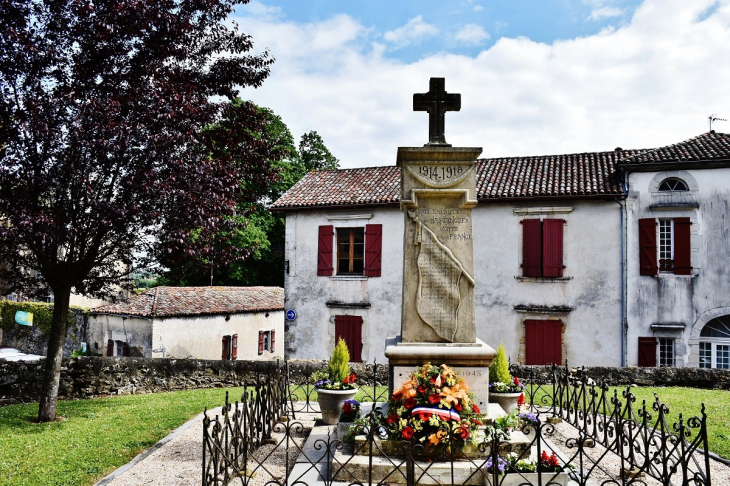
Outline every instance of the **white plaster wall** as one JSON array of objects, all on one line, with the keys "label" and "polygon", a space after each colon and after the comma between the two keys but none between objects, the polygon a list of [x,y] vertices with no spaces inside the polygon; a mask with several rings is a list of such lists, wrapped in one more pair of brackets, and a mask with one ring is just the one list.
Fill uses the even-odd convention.
[{"label": "white plaster wall", "polygon": [[[513,362],[518,361],[521,340],[524,334],[522,321],[527,318],[561,318],[566,324],[564,358],[574,365],[621,365],[621,279],[620,212],[619,205],[611,201],[597,202],[577,202],[549,204],[481,203],[473,211],[477,337],[495,347],[503,341]],[[345,210],[296,212],[287,214],[286,258],[289,262],[289,275],[285,276],[286,308],[296,310],[298,318],[287,324],[287,353],[292,358],[328,358],[334,343],[334,314],[359,315],[363,317],[363,360],[384,362],[384,338],[400,333],[403,260],[403,214],[396,208],[364,208]],[[367,223],[383,223],[383,254],[382,277],[351,280],[316,276],[317,262],[318,226],[329,224],[339,225],[344,222],[328,220],[334,215],[347,216],[372,215],[356,224],[363,226]],[[567,280],[559,281],[524,281],[514,278],[520,275],[521,241],[520,217],[514,214],[514,208],[537,207],[572,207],[569,213],[552,215],[566,220],[564,249]],[[572,306],[574,310],[567,315],[527,314],[515,312],[514,305]],[[326,306],[327,301],[370,302],[370,309],[346,309]]]},{"label": "white plaster wall", "polygon": [[[284,311],[269,311],[232,314],[227,322],[224,315],[184,317],[155,318],[153,322],[152,342],[155,349],[166,347],[166,357],[220,360],[222,352],[222,338],[226,335],[238,335],[237,360],[270,360],[284,357]],[[274,352],[265,351],[263,355],[258,355],[258,330],[268,331],[275,330],[276,334]],[[152,357],[162,357],[162,353],[152,353]]]},{"label": "white plaster wall", "polygon": [[[474,224],[477,336],[494,347],[503,342],[512,362],[519,362],[520,345],[525,343],[523,321],[527,319],[561,319],[564,324],[564,338],[563,357],[572,365],[597,365],[620,366],[621,348],[621,296],[620,207],[614,202],[559,201],[554,203],[536,202],[528,204],[481,203],[474,211]],[[564,279],[521,279],[522,226],[519,219],[536,217],[564,219]],[[536,306],[566,306],[574,309],[567,313],[525,313],[514,310],[517,305]],[[526,215],[515,214],[515,209],[522,210],[527,208],[540,212]]]},{"label": "white plaster wall", "polygon": [[[363,341],[362,360],[371,362],[375,358],[381,363],[385,362],[384,345],[386,337],[400,333],[402,275],[403,215],[398,208],[363,208],[346,210],[288,213],[286,220],[286,258],[289,262],[289,273],[285,277],[286,309],[294,309],[297,314],[296,320],[287,322],[287,355],[294,358],[327,358],[334,346],[335,330],[334,315],[357,315],[363,318],[362,335]],[[367,224],[383,224],[382,268],[381,277],[329,277],[317,275],[318,226],[330,224],[336,227],[350,226],[363,227]],[[326,305],[327,302],[370,303],[370,308],[350,308]]]},{"label": "white plaster wall", "polygon": [[[686,329],[675,342],[675,365],[680,366],[698,366],[697,341],[700,328],[708,321],[703,316],[728,314],[721,309],[730,307],[730,206],[730,169],[725,168],[632,173],[628,175],[629,195],[627,202],[627,326],[627,365],[638,365],[638,338],[655,336],[650,324],[682,323]],[[657,277],[639,276],[638,220],[642,218],[670,218],[691,217],[691,259],[693,271],[691,276],[661,274]],[[690,184],[690,191],[683,194],[669,195],[652,192],[658,181],[671,176],[683,178]],[[650,210],[652,205],[669,203],[696,203],[697,209]]]}]

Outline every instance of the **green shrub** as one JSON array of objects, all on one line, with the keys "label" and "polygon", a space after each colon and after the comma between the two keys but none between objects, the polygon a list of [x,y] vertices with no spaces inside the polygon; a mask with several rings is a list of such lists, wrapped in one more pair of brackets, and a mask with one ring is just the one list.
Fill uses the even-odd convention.
[{"label": "green shrub", "polygon": [[[15,319],[15,315],[17,311],[33,312],[33,326],[39,328],[44,335],[50,330],[53,313],[53,304],[33,302],[24,302],[0,301],[0,327],[4,330],[9,330],[16,326]],[[71,307],[69,310],[69,324],[73,324],[75,314],[88,314],[88,309],[77,307]]]},{"label": "green shrub", "polygon": [[333,350],[328,366],[329,379],[333,382],[343,382],[350,374],[349,360],[350,358],[348,348],[344,340],[341,337]]},{"label": "green shrub", "polygon": [[509,371],[509,365],[504,345],[501,342],[497,349],[497,353],[489,368],[489,376],[490,382],[500,382],[508,384],[512,382],[512,378]]}]

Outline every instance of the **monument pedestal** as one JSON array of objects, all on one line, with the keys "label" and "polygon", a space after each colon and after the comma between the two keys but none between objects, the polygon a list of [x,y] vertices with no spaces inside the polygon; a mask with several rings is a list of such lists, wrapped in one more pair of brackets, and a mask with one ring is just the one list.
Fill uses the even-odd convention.
[{"label": "monument pedestal", "polygon": [[404,343],[398,336],[386,339],[385,355],[389,361],[389,395],[406,381],[416,367],[429,363],[437,365],[445,364],[459,371],[475,397],[475,402],[485,413],[487,409],[489,388],[489,367],[497,352],[491,347],[478,339],[473,343]]}]

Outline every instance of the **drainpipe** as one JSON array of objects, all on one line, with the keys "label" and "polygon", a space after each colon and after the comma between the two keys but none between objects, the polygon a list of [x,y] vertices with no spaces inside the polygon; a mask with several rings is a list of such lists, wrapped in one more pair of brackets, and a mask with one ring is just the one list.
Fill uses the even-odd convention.
[{"label": "drainpipe", "polygon": [[614,200],[620,207],[620,236],[621,270],[621,320],[620,324],[621,354],[621,367],[625,366],[626,361],[625,357],[626,353],[625,347],[626,337],[626,273],[625,269],[626,263],[624,247],[625,249],[625,233],[624,229],[625,221],[625,201],[621,201],[618,197]]}]

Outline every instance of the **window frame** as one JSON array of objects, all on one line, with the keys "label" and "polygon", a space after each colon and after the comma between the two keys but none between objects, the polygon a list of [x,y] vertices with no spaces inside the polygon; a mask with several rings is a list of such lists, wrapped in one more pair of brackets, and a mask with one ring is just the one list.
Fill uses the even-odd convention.
[{"label": "window frame", "polygon": [[658,225],[657,253],[658,271],[661,273],[674,273],[674,254],[675,250],[674,245],[674,218],[658,218]]},{"label": "window frame", "polygon": [[[566,260],[565,241],[565,227],[567,223],[567,219],[534,215],[537,217],[527,217],[520,220],[520,225],[522,226],[520,268],[520,279],[538,279],[542,280],[565,279]],[[553,226],[560,227],[560,232],[553,229],[546,231],[546,227]],[[539,228],[539,237],[533,234],[529,234],[528,231],[534,231]],[[546,249],[551,249],[554,253],[546,256]],[[552,271],[558,275],[549,275],[551,269],[558,269]],[[539,250],[539,264],[536,258]],[[535,269],[539,270],[539,275],[530,273],[536,273]],[[534,227],[528,230],[529,225]]]},{"label": "window frame", "polygon": [[[681,178],[677,177],[668,177],[659,182],[657,188],[657,192],[668,193],[672,193],[689,192],[689,185],[686,181]],[[669,188],[663,189],[662,186],[666,183],[669,187],[670,182],[681,183],[684,188],[677,189],[675,184],[675,188]]]},{"label": "window frame", "polygon": [[671,338],[658,338],[658,354],[659,352],[658,361],[658,367],[675,367],[675,339]]},{"label": "window frame", "polygon": [[[365,272],[365,227],[335,227],[336,246],[335,257],[336,262],[335,275],[352,276],[364,276]],[[348,266],[347,271],[341,270],[341,261],[347,260]],[[344,245],[346,245],[347,259],[340,256]],[[348,232],[347,241],[342,241],[341,236]],[[359,260],[360,271],[356,271],[355,265]],[[360,242],[356,241],[356,233],[360,234]],[[357,253],[358,245],[361,252]]]}]

